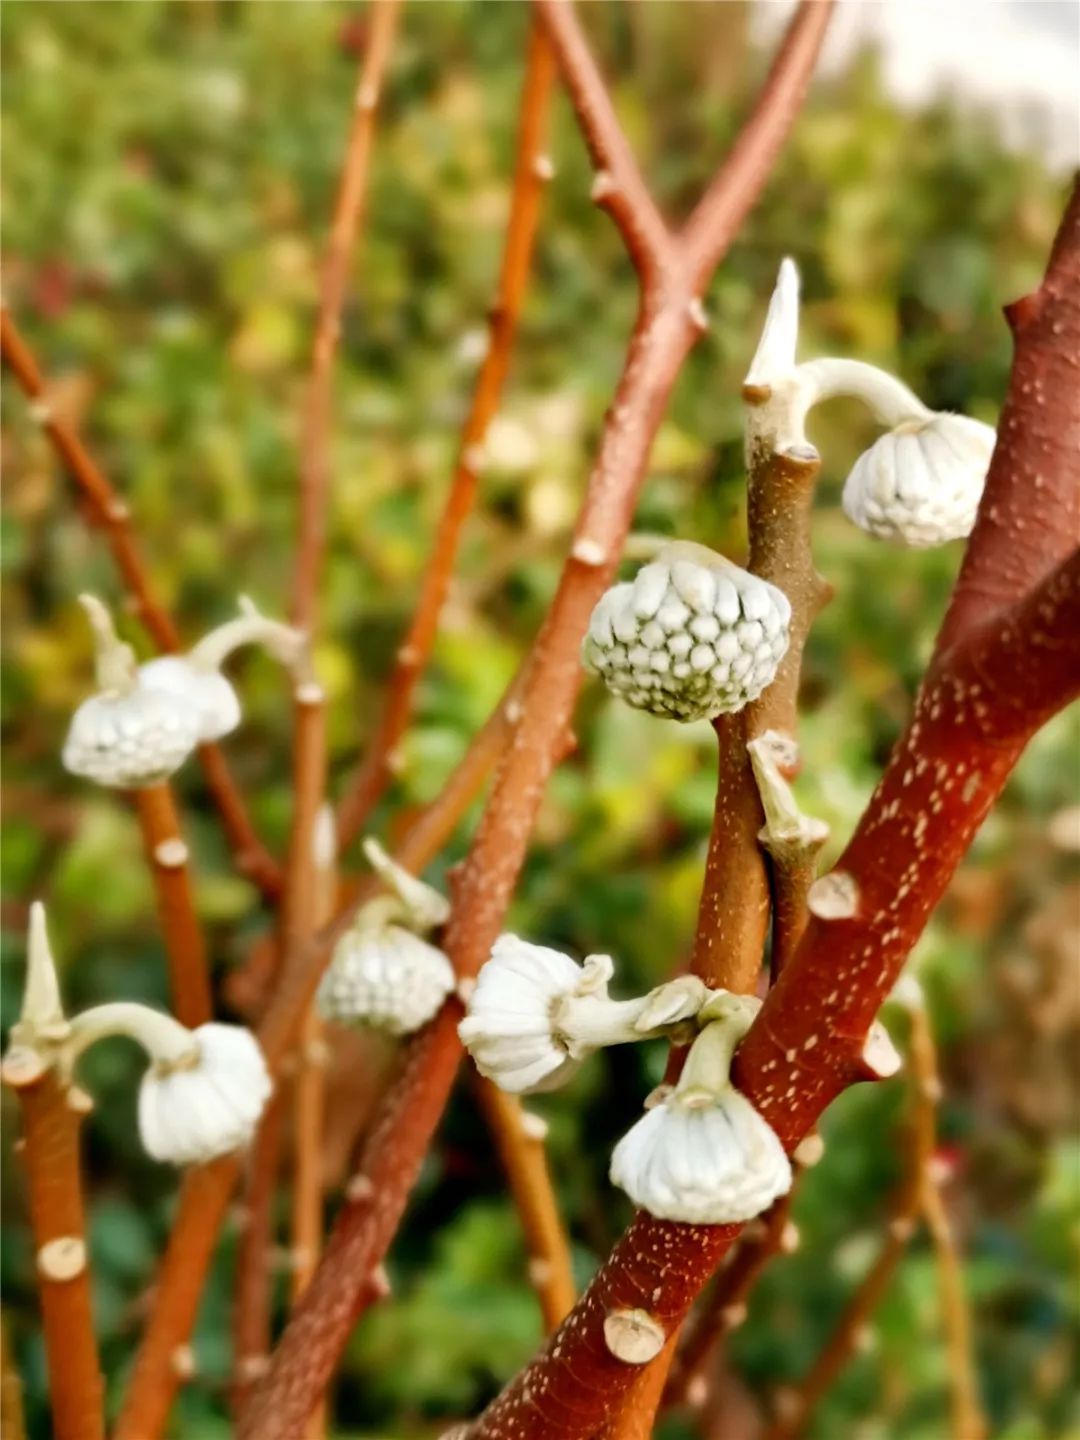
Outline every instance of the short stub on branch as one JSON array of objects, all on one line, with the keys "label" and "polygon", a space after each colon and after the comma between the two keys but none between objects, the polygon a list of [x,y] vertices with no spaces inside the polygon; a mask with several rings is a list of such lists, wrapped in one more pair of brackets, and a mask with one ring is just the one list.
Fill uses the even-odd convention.
[{"label": "short stub on branch", "polygon": [[622,1309],[613,1311],[605,1318],[603,1328],[605,1342],[610,1353],[618,1359],[629,1365],[644,1365],[655,1359],[662,1349],[666,1339],[665,1331],[654,1317],[642,1309]]}]

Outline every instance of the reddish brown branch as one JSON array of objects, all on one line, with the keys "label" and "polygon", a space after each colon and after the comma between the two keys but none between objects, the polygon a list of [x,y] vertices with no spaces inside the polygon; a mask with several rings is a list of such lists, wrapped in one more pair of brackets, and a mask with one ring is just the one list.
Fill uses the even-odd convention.
[{"label": "reddish brown branch", "polygon": [[242,1225],[236,1260],[236,1281],[233,1314],[233,1372],[230,1403],[237,1414],[252,1388],[267,1369],[271,1338],[270,1321],[272,1282],[271,1254],[275,1243],[275,1198],[280,1164],[283,1114],[281,1095],[274,1095],[263,1114],[250,1155],[250,1168],[241,1215]]},{"label": "reddish brown branch", "polygon": [[211,1019],[212,1001],[204,938],[195,908],[192,883],[188,863],[188,850],[182,834],[172,789],[167,781],[133,792],[147,859],[154,881],[163,940],[168,958],[171,1000],[174,1014],[185,1025],[194,1028]]},{"label": "reddish brown branch", "polygon": [[[104,1388],[97,1354],[85,1229],[78,1135],[83,1108],[77,1104],[77,1093],[62,1086],[53,1070],[45,1070],[33,1052],[12,1049],[4,1066],[4,1079],[18,1094],[23,1120],[23,1154],[29,1189],[29,1204],[49,1380],[52,1427],[57,1440],[104,1440]],[[19,1057],[30,1057],[24,1066]]]},{"label": "reddish brown branch", "polygon": [[350,262],[363,211],[379,98],[400,10],[400,0],[379,0],[370,7],[370,36],[361,66],[355,100],[355,114],[347,145],[322,274],[319,308],[303,423],[299,496],[298,538],[293,585],[292,621],[301,628],[313,631],[317,615],[319,579],[325,547],[326,519],[330,464],[329,445],[332,369],[341,331],[341,316],[348,284]]},{"label": "reddish brown branch", "polygon": [[1017,599],[1069,554],[1080,538],[1080,407],[1057,404],[1054,399],[1078,388],[1077,346],[1063,343],[1063,336],[1080,334],[1080,183],[1076,181],[1040,289],[1005,310],[1013,333],[1015,352],[1009,387],[998,428],[998,438],[978,515],[936,649],[939,655],[997,608]]},{"label": "reddish brown branch", "polygon": [[551,50],[538,27],[534,27],[530,40],[519,127],[517,154],[505,247],[495,302],[489,314],[489,345],[477,379],[448,496],[425,570],[413,619],[395,660],[384,707],[362,763],[343,796],[338,818],[339,844],[343,850],[356,838],[389,781],[393,754],[406,729],[418,681],[430,657],[436,637],[439,617],[448,592],[462,531],[475,503],[484,441],[505,382],[524,297],[543,189],[550,172],[545,153],[548,108],[554,72]]},{"label": "reddish brown branch", "polygon": [[711,1291],[686,1327],[663,1397],[665,1407],[693,1401],[715,1360],[716,1352],[726,1339],[745,1319],[747,1298],[761,1273],[771,1260],[785,1248],[786,1235],[791,1233],[790,1218],[792,1195],[781,1197],[758,1223],[744,1230],[726,1265],[718,1275]]},{"label": "reddish brown branch", "polygon": [[[102,530],[142,624],[161,650],[176,651],[181,646],[175,625],[154,594],[152,584],[134,538],[129,509],[99,469],[73,428],[48,405],[46,379],[5,305],[0,310],[0,336],[3,358],[34,407],[45,432],[85,501],[93,523]],[[278,868],[259,840],[218,746],[202,745],[199,751],[206,780],[222,819],[238,870],[268,895],[275,894],[279,878]]]},{"label": "reddish brown branch", "polygon": [[[455,884],[454,908],[443,942],[462,978],[476,974],[501,928],[544,789],[567,729],[580,681],[578,650],[590,613],[613,574],[630,522],[651,446],[677,373],[702,328],[692,276],[676,265],[659,270],[652,285],[646,268],[641,308],[556,596],[536,643],[521,700],[522,718],[497,776],[465,866]],[[361,1168],[372,1187],[373,1199],[343,1207],[317,1273],[276,1350],[269,1373],[237,1431],[242,1440],[282,1440],[298,1432],[327,1383],[362,1302],[362,1286],[390,1242],[451,1087],[461,1050],[455,1031],[461,1008],[451,1003],[410,1048],[401,1079],[388,1096],[366,1144]],[[553,31],[557,54],[579,96],[589,79],[573,68],[581,52],[561,45]],[[564,29],[577,24],[571,10],[541,1],[541,12],[550,28],[553,16]],[[767,179],[763,160],[756,188]],[[742,187],[732,203],[744,203]],[[760,123],[760,106],[750,124]]]}]

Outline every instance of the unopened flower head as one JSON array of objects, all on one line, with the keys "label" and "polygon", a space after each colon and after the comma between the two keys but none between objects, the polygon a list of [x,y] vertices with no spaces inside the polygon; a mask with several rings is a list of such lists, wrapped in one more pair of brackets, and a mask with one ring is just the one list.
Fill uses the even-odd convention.
[{"label": "unopened flower head", "polygon": [[705,719],[740,710],[769,686],[788,647],[791,606],[783,591],[697,544],[675,541],[629,583],[618,584],[606,592],[594,610],[583,646],[583,661],[615,693],[636,708],[681,721]]},{"label": "unopened flower head", "polygon": [[559,1024],[560,1006],[576,997],[592,996],[604,999],[613,967],[609,956],[588,957],[583,967],[562,952],[506,934],[498,938],[468,1001],[467,1014],[458,1031],[480,1073],[511,1094],[552,1090],[566,1081],[591,1049],[577,1042]]},{"label": "unopened flower head", "polygon": [[845,484],[842,501],[844,511],[855,524],[876,537],[917,548],[933,547],[969,535],[974,524],[996,438],[993,428],[963,415],[930,414],[901,423],[880,438],[857,460]]},{"label": "unopened flower head", "polygon": [[158,783],[175,772],[191,754],[199,739],[198,713],[190,703],[153,691],[144,690],[139,683],[133,652],[117,638],[108,610],[93,596],[82,596],[82,602],[94,628],[99,692],[82,703],[73,716],[62,754],[63,765],[72,773],[112,788],[140,788]]},{"label": "unopened flower head", "polygon": [[344,1024],[369,1026],[399,1036],[411,1034],[432,1019],[456,984],[452,965],[443,951],[421,937],[446,922],[451,910],[447,898],[400,866],[370,837],[364,841],[365,856],[390,893],[363,905],[350,928],[338,943],[317,995],[322,1015]]},{"label": "unopened flower head", "polygon": [[242,1148],[250,1142],[273,1086],[260,1047],[250,1031],[236,1026],[208,1022],[192,1031],[189,1054],[151,1064],[140,1085],[138,1119],[143,1146],[154,1159],[178,1165],[200,1164]]},{"label": "unopened flower head", "polygon": [[403,926],[378,919],[381,912],[369,913],[382,902],[375,901],[338,943],[318,991],[319,1008],[324,1017],[344,1024],[369,1026],[399,1036],[413,1033],[432,1019],[454,987],[456,976],[445,953]]},{"label": "unopened flower head", "polygon": [[745,1097],[731,1086],[728,1077],[733,1049],[747,1029],[752,1009],[735,1005],[725,1017],[707,1024],[695,1042],[676,1088],[646,1112],[617,1145],[612,1157],[610,1176],[636,1204],[658,1218],[697,1224],[740,1223],[759,1214],[791,1186],[791,1166],[777,1136]]}]

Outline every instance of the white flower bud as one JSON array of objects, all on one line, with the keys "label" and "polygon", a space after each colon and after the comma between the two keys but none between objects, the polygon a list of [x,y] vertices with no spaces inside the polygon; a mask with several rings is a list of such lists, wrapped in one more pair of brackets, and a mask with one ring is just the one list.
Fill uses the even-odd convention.
[{"label": "white flower bud", "polygon": [[361,912],[357,923],[339,942],[318,991],[318,1006],[324,1017],[344,1024],[368,1026],[398,1036],[411,1034],[431,1020],[454,987],[455,977],[451,964],[443,952],[400,925],[372,921],[371,912],[378,901]]},{"label": "white flower bud", "polygon": [[788,645],[791,608],[788,599],[777,587],[744,571],[704,547],[686,542],[671,543],[630,582],[611,587],[595,607],[583,646],[585,667],[602,677],[607,687],[633,707],[686,722],[741,710],[772,682]]},{"label": "white flower bud", "polygon": [[734,1046],[746,1031],[752,1011],[746,1006],[732,1009],[730,1016],[707,1025],[695,1042],[675,1090],[645,1113],[614,1149],[609,1177],[639,1206],[658,1218],[693,1224],[725,1224],[746,1221],[763,1212],[780,1195],[788,1192],[792,1179],[790,1163],[776,1134],[747,1099],[727,1081]]},{"label": "white flower bud", "polygon": [[159,693],[134,689],[128,693],[95,695],[82,703],[74,714],[62,752],[62,763],[69,772],[110,788],[135,789],[153,785],[174,774],[191,754],[199,740],[198,712],[188,704]]},{"label": "white flower bud", "polygon": [[480,1073],[509,1093],[532,1093],[554,1089],[573,1074],[592,1047],[577,1043],[558,1026],[557,1012],[561,1003],[577,997],[596,996],[606,1000],[606,986],[613,969],[609,957],[589,957],[583,967],[561,952],[504,933],[495,943],[490,958],[480,971],[458,1032]]},{"label": "white flower bud", "polygon": [[936,546],[968,535],[973,527],[996,437],[992,427],[965,416],[941,413],[904,421],[880,438],[856,462],[844,486],[842,501],[844,511],[858,527],[877,537],[917,548]]},{"label": "white flower bud", "polygon": [[168,655],[149,660],[138,668],[138,685],[140,691],[162,695],[194,709],[197,716],[199,742],[215,741],[234,731],[240,723],[242,717],[239,699],[231,682],[217,671],[198,669],[187,657]]},{"label": "white flower bud", "polygon": [[171,1062],[154,1063],[143,1078],[139,1092],[138,1121],[143,1145],[154,1159],[178,1165],[200,1164],[246,1146],[252,1138],[273,1086],[256,1038],[245,1028],[209,1022],[192,1032],[193,1054]]},{"label": "white flower bud", "polygon": [[194,750],[199,738],[198,711],[189,701],[141,690],[132,649],[118,639],[107,608],[91,594],[79,597],[94,631],[98,693],[81,704],[72,719],[61,756],[66,770],[112,788],[138,788],[154,784],[174,773]]}]

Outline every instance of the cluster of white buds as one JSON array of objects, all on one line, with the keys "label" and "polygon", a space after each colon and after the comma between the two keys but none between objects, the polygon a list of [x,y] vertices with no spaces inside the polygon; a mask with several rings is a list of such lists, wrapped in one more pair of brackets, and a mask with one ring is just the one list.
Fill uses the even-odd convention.
[{"label": "cluster of white buds", "polygon": [[783,261],[758,349],[746,378],[744,393],[758,412],[751,422],[751,444],[758,434],[766,433],[773,448],[784,453],[808,449],[803,425],[811,406],[836,396],[850,396],[864,402],[887,431],[856,461],[845,483],[842,500],[844,511],[855,524],[873,536],[913,547],[937,546],[971,533],[996,439],[993,427],[965,416],[931,411],[896,377],[871,365],[847,359],[823,358],[796,364],[799,312],[799,277],[792,260]]},{"label": "cluster of white buds", "polygon": [[432,1019],[455,986],[455,975],[446,954],[421,937],[445,923],[450,909],[448,901],[437,891],[415,878],[392,860],[372,838],[363,843],[368,860],[392,893],[375,899],[359,909],[351,927],[338,942],[317,994],[319,1009],[325,1018],[349,1025],[363,1025],[399,1036],[413,1033]]},{"label": "cluster of white buds", "polygon": [[221,665],[240,645],[259,643],[298,677],[305,672],[307,649],[303,633],[261,615],[247,598],[241,600],[241,616],[213,630],[185,656],[163,656],[138,666],[132,648],[119,640],[109,611],[95,596],[81,595],[95,639],[97,692],[81,704],[72,719],[62,756],[64,768],[104,786],[130,789],[153,785],[175,773],[199,743],[216,740],[234,730],[241,720],[240,702],[230,682],[221,673]]},{"label": "cluster of white buds", "polygon": [[695,542],[672,542],[631,581],[610,587],[595,607],[583,645],[583,662],[627,703],[650,713],[687,722],[738,711],[758,697],[773,680],[789,643],[790,603],[782,591]]},{"label": "cluster of white buds", "polygon": [[497,941],[469,999],[458,1033],[481,1073],[511,1094],[550,1090],[566,1081],[589,1054],[602,1047],[662,1036],[693,1044],[680,1083],[646,1114],[616,1146],[610,1176],[639,1205],[659,1217],[695,1223],[727,1223],[756,1216],[791,1185],[790,1165],[777,1136],[729,1080],[730,1058],[760,1007],[756,999],[708,989],[699,978],[685,975],[634,1000],[614,1001],[607,993],[614,966],[608,955],[589,956],[581,966],[563,953],[506,934]]},{"label": "cluster of white buds", "polygon": [[190,1030],[168,1015],[139,1003],[117,1002],[100,1005],[69,1018],[63,1014],[55,965],[48,940],[43,906],[36,902],[31,910],[25,993],[20,1019],[12,1029],[12,1042],[2,1067],[11,1084],[30,1083],[51,1068],[69,1085],[77,1059],[89,1046],[111,1035],[125,1035],[141,1045],[152,1062],[141,1080],[138,1104],[138,1125],[143,1146],[154,1159],[178,1165],[201,1164],[244,1147],[251,1141],[273,1086],[257,1039],[245,1028],[211,1022]]}]

